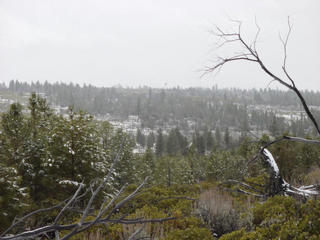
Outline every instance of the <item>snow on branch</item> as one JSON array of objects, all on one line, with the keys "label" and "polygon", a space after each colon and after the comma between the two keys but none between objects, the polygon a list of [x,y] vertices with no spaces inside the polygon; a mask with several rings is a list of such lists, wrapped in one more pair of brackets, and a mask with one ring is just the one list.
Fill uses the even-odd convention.
[{"label": "snow on branch", "polygon": [[[292,30],[292,26],[288,17],[288,32],[284,37],[280,35],[280,40],[282,44],[284,53],[282,66],[280,68],[284,74],[284,77],[279,76],[270,69],[262,59],[257,48],[257,41],[261,30],[256,20],[257,31],[252,43],[248,42],[243,36],[241,30],[242,21],[230,20],[238,25],[238,29],[230,32],[225,31],[218,27],[212,33],[219,39],[218,48],[239,46],[240,50],[236,48],[234,54],[226,57],[218,56],[216,63],[206,68],[204,74],[215,72],[218,72],[222,67],[231,62],[250,62],[257,65],[266,75],[270,77],[271,81],[275,81],[279,83],[295,93],[303,107],[303,108],[319,135],[320,135],[320,128],[305,99],[297,87],[295,82],[287,69],[287,47]],[[296,137],[283,136],[282,138],[273,141],[263,146],[259,152],[249,163],[257,160],[261,155],[270,170],[270,176],[268,190],[265,196],[272,196],[277,194],[301,196],[306,198],[320,194],[318,185],[294,187],[282,179],[281,172],[272,154],[267,148],[273,144],[286,140],[320,145],[320,141],[307,139]],[[240,192],[247,194],[251,194],[254,189],[250,187],[245,183],[236,182],[236,184],[251,190],[249,192],[239,188]],[[239,45],[234,45],[235,42]]]},{"label": "snow on branch", "polygon": [[279,172],[280,174],[278,166],[273,156],[268,149],[264,148],[263,150],[263,154],[265,158],[265,159],[268,163],[273,171],[275,175],[275,177],[279,177]]},{"label": "snow on branch", "polygon": [[278,194],[296,196],[306,198],[319,195],[320,194],[319,189],[320,186],[316,184],[312,185],[296,187],[293,186],[287,182],[282,178],[280,173],[279,168],[273,156],[270,151],[265,148],[262,148],[261,154],[263,155],[264,159],[268,164],[269,168],[271,169],[272,173],[270,176],[270,183],[272,186],[271,185],[269,189],[271,189],[270,195],[274,195]]}]

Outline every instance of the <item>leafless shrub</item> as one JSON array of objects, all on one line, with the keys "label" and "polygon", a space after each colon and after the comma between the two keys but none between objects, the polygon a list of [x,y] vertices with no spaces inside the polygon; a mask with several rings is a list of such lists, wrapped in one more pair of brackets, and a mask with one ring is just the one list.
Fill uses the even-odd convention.
[{"label": "leafless shrub", "polygon": [[318,166],[314,166],[316,167],[313,167],[311,171],[306,175],[304,180],[305,182],[305,184],[311,184],[309,185],[316,184],[320,184],[320,167]]},{"label": "leafless shrub", "polygon": [[240,228],[240,215],[238,211],[234,207],[234,202],[231,196],[227,193],[222,191],[217,188],[213,188],[202,193],[200,195],[198,203],[198,213],[206,224],[207,224],[214,235],[219,237],[224,234],[231,232]]}]

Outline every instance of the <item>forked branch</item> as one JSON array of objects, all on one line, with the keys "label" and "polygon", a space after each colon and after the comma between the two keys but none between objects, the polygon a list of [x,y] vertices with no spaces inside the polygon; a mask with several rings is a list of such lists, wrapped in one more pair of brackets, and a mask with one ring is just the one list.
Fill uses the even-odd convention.
[{"label": "forked branch", "polygon": [[242,49],[243,49],[241,54],[235,54],[230,57],[219,57],[217,63],[212,66],[206,68],[204,74],[213,72],[217,71],[222,68],[225,64],[236,61],[246,61],[258,64],[263,71],[274,81],[276,81],[290,90],[294,91],[302,105],[309,118],[320,136],[320,129],[318,124],[314,116],[310,110],[303,96],[296,86],[295,82],[288,72],[286,64],[287,60],[287,47],[290,35],[292,30],[292,26],[288,17],[288,32],[283,39],[280,34],[280,39],[282,43],[284,51],[282,70],[285,74],[285,78],[278,76],[270,70],[262,60],[258,52],[257,47],[257,42],[260,31],[260,28],[256,22],[257,32],[253,41],[251,44],[247,43],[245,39],[242,37],[241,30],[241,22],[237,21],[238,27],[238,31],[228,32],[224,32],[221,28],[217,27],[215,32],[212,33],[222,41],[219,45],[219,47],[225,47],[229,44],[234,43],[239,43]]},{"label": "forked branch", "polygon": [[[282,42],[284,54],[282,68],[285,77],[283,78],[272,72],[261,59],[257,49],[257,42],[260,32],[260,28],[256,20],[257,31],[254,39],[252,43],[248,44],[242,36],[241,31],[241,22],[237,21],[238,27],[238,31],[226,32],[217,27],[214,35],[218,37],[221,42],[218,47],[225,47],[233,43],[239,43],[242,49],[240,54],[235,54],[230,57],[218,57],[218,62],[204,70],[206,74],[220,70],[226,63],[237,61],[246,61],[258,64],[263,71],[265,73],[270,77],[272,81],[276,81],[290,90],[294,91],[308,116],[320,136],[320,131],[319,126],[314,116],[310,110],[303,96],[296,86],[295,82],[288,72],[287,67],[287,48],[292,29],[292,26],[288,17],[288,31],[284,39],[280,34],[280,41]],[[261,157],[267,165],[270,171],[270,181],[267,193],[263,194],[249,184],[233,180],[227,181],[238,185],[238,191],[259,197],[265,197],[278,194],[287,195],[292,195],[305,197],[315,196],[320,194],[319,185],[314,185],[297,187],[293,187],[283,179],[280,172],[277,164],[271,153],[267,148],[273,144],[286,140],[320,145],[320,141],[296,137],[283,136],[283,137],[275,140],[262,147],[259,152],[249,163],[255,161]]]},{"label": "forked branch", "polygon": [[[130,194],[121,201],[117,203],[116,202],[120,197],[124,190],[124,187],[116,194],[109,200],[108,205],[106,200],[103,201],[98,212],[95,216],[93,220],[87,220],[88,212],[88,204],[92,204],[89,202],[86,207],[83,211],[80,219],[77,223],[67,224],[59,224],[58,221],[62,214],[70,208],[71,201],[81,200],[77,198],[79,194],[81,188],[80,186],[76,192],[62,209],[57,216],[55,220],[52,224],[31,230],[26,231],[19,233],[15,235],[4,235],[0,237],[0,240],[8,240],[29,239],[33,239],[39,236],[49,235],[51,233],[55,233],[55,238],[60,240],[59,232],[64,231],[70,231],[69,233],[61,238],[62,240],[66,240],[77,234],[86,230],[92,226],[99,224],[113,224],[117,223],[126,224],[132,224],[159,223],[166,221],[177,219],[174,217],[170,217],[158,219],[145,219],[141,218],[133,219],[126,219],[123,217],[115,217],[115,213],[125,204],[128,202],[138,194],[140,189],[146,184],[147,179],[142,183]],[[93,195],[92,194],[93,200],[92,201],[96,199],[97,194],[96,191],[98,189],[102,189],[101,185],[105,184],[104,180],[95,190]],[[22,218],[25,219],[26,217]],[[139,232],[135,233],[138,234]]]},{"label": "forked branch", "polygon": [[[111,195],[104,196],[99,208],[96,211],[92,203],[97,202],[97,196],[101,194],[107,183],[111,181],[115,165],[119,159],[121,150],[125,140],[123,139],[119,150],[115,157],[107,175],[100,182],[92,181],[88,187],[83,191],[85,185],[81,182],[78,188],[72,196],[59,204],[50,208],[40,209],[30,213],[23,217],[14,221],[10,227],[0,235],[0,240],[34,239],[40,236],[46,236],[48,239],[50,234],[54,234],[56,240],[59,240],[61,231],[69,231],[69,233],[62,237],[61,240],[65,240],[69,239],[73,236],[80,233],[97,224],[102,224],[106,225],[111,223],[132,224],[159,223],[175,219],[174,217],[169,217],[158,219],[144,219],[140,218],[136,219],[125,219],[126,216],[118,217],[115,213],[122,207],[140,193],[141,188],[143,188],[147,181],[148,177],[132,192],[121,200],[119,200],[125,190],[125,186]],[[9,234],[17,225],[36,214],[50,211],[61,208],[61,209],[52,223],[32,230],[26,230],[16,234]],[[62,216],[67,214],[68,211],[73,210],[75,205],[80,202],[82,203],[86,202],[84,198],[89,199],[88,202],[80,212],[81,214],[80,219],[77,223],[67,224],[63,224],[59,223]],[[94,218],[89,220],[89,216]],[[138,230],[135,235],[139,234]]]}]

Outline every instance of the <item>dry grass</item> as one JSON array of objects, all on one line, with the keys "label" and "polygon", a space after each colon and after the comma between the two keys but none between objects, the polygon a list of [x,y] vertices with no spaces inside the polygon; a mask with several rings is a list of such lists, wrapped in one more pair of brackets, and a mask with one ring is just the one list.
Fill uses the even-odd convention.
[{"label": "dry grass", "polygon": [[199,207],[203,208],[209,211],[212,215],[220,214],[224,212],[228,212],[232,210],[233,208],[233,200],[231,196],[227,193],[223,192],[216,188],[215,188],[208,190],[200,194],[199,201]]},{"label": "dry grass", "polygon": [[239,228],[240,222],[240,218],[239,213],[235,210],[234,206],[234,202],[232,198],[228,193],[220,191],[217,187],[204,192],[200,194],[198,205],[198,211],[201,217],[211,230],[214,235],[219,237],[224,234],[235,230]]},{"label": "dry grass", "polygon": [[319,166],[315,166],[313,167],[312,167],[310,172],[306,175],[304,179],[304,183],[307,185],[318,184],[320,184],[320,168]]},{"label": "dry grass", "polygon": [[[162,239],[166,234],[168,229],[165,228],[166,224],[164,223],[145,223],[144,225],[140,224],[122,225],[122,230],[120,235],[119,233],[119,239],[123,240],[127,240],[132,234],[142,227],[143,227],[142,231],[136,236],[137,239],[141,238],[142,239]],[[157,216],[153,214],[155,213],[149,212],[147,208],[146,212],[144,209],[138,209],[135,213],[128,216],[128,218],[139,219],[151,219],[164,217],[166,216]]]},{"label": "dry grass", "polygon": [[82,235],[81,236],[81,240],[105,240],[106,238],[105,234],[101,231],[97,230],[93,231],[88,231]]}]

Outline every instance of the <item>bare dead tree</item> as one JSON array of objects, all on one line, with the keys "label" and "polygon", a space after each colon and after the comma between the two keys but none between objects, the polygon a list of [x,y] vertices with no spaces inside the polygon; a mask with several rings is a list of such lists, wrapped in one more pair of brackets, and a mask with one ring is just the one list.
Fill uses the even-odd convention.
[{"label": "bare dead tree", "polygon": [[[242,62],[249,62],[255,64],[262,69],[263,72],[271,78],[271,80],[279,83],[295,93],[302,105],[308,117],[311,121],[320,136],[320,131],[319,126],[314,116],[310,110],[302,94],[296,86],[295,82],[287,70],[287,47],[292,29],[292,25],[288,16],[288,31],[285,37],[279,36],[283,47],[284,54],[282,66],[281,68],[285,77],[283,78],[275,74],[263,61],[257,48],[257,41],[261,30],[256,21],[257,30],[254,39],[251,43],[247,42],[243,37],[241,31],[242,22],[231,20],[238,25],[237,31],[227,32],[218,27],[217,26],[213,34],[219,38],[219,48],[222,47],[229,46],[233,43],[238,43],[242,49],[240,53],[234,54],[230,57],[218,57],[218,62],[212,66],[205,69],[205,74],[220,71],[222,67],[231,62],[241,61]],[[283,141],[295,141],[310,144],[315,144],[320,145],[320,141],[288,136],[284,136],[281,138],[273,141],[261,147],[259,153],[255,156],[251,162],[257,160],[260,156],[268,166],[270,174],[270,181],[267,193],[263,193],[263,194],[253,187],[245,183],[239,182],[232,180],[228,182],[236,183],[243,188],[237,188],[242,193],[254,195],[264,198],[270,196],[278,194],[287,195],[293,195],[306,198],[312,196],[316,196],[320,194],[320,185],[315,185],[296,187],[292,186],[283,179],[281,175],[277,164],[272,155],[267,148],[273,144]]]}]

